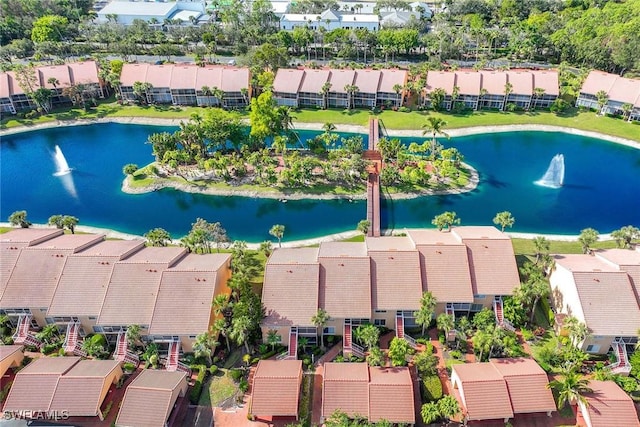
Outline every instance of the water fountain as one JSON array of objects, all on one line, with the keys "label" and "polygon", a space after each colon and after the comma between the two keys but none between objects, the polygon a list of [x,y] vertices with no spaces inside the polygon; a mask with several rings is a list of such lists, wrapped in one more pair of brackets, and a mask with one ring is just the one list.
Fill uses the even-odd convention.
[{"label": "water fountain", "polygon": [[58,145],[55,146],[54,160],[56,168],[56,173],[55,171],[54,176],[60,177],[61,181],[63,185],[66,190],[72,197],[77,198],[77,193],[74,181],[73,180],[72,170],[69,166],[65,157],[62,151]]},{"label": "water fountain", "polygon": [[64,155],[62,151],[58,145],[55,146],[54,160],[56,167],[56,171],[55,176],[60,176],[68,174],[71,172],[71,168],[70,168]]},{"label": "water fountain", "polygon": [[563,186],[564,181],[565,167],[564,162],[564,158],[563,154],[556,154],[552,159],[547,170],[541,179],[535,182],[536,185],[542,186],[550,188],[559,188]]}]

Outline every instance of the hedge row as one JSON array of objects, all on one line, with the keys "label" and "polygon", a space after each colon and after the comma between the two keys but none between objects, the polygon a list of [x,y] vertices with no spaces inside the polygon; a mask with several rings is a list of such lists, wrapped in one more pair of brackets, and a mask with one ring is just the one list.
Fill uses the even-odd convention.
[{"label": "hedge row", "polygon": [[439,400],[443,395],[442,383],[437,375],[430,375],[422,377],[422,397],[425,402],[430,402]]},{"label": "hedge row", "polygon": [[202,365],[192,365],[191,368],[195,370],[198,369],[198,374],[195,383],[190,392],[189,398],[191,403],[195,405],[198,404],[207,372],[206,366]]}]

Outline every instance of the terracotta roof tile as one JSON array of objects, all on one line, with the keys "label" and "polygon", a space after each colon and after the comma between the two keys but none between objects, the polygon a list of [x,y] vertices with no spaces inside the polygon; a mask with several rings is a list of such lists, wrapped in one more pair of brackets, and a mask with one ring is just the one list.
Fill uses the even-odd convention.
[{"label": "terracotta roof tile", "polygon": [[455,86],[455,72],[435,71],[429,71],[427,75],[426,84],[425,88],[427,93],[429,93],[436,89],[443,89],[447,95],[451,95],[453,91],[453,87]]},{"label": "terracotta roof tile", "polygon": [[392,423],[402,423],[415,424],[415,412],[412,380],[408,368],[404,367],[396,368],[386,368],[370,367],[369,402],[369,421],[373,422],[377,422],[383,419]]},{"label": "terracotta roof tile", "polygon": [[640,426],[639,417],[632,400],[623,390],[612,381],[599,381],[591,380],[588,385],[594,392],[584,395],[589,404],[587,410],[592,427],[607,427],[616,426],[635,427]]},{"label": "terracotta roof tile", "polygon": [[354,84],[358,87],[358,92],[372,94],[377,94],[382,72],[381,70],[371,70],[367,69],[365,70],[356,70],[356,79]]},{"label": "terracotta roof tile", "polygon": [[[372,309],[377,310],[418,310],[422,291],[422,283],[420,268],[420,259],[418,251],[414,249],[408,250],[370,250],[369,255],[371,259],[371,287]],[[371,239],[367,239],[368,245]]]},{"label": "terracotta roof tile", "polygon": [[299,92],[319,94],[324,84],[329,80],[330,70],[314,69],[306,69],[304,72],[304,78],[300,87]]},{"label": "terracotta roof tile", "polygon": [[482,76],[481,83],[481,88],[487,90],[487,94],[496,95],[504,95],[505,90],[505,86],[507,82],[507,77],[504,72],[494,71],[488,71],[484,70],[479,72]]},{"label": "terracotta roof tile", "polygon": [[13,77],[8,74],[9,73],[3,72],[5,73],[0,73],[0,98],[4,99],[6,98],[10,98],[13,93],[12,88],[12,83]]},{"label": "terracotta roof tile", "polygon": [[513,413],[506,383],[500,374],[492,364],[488,363],[475,363],[469,364],[454,365],[452,369],[461,381],[461,389],[460,391],[467,414],[468,420],[483,420],[513,418]]},{"label": "terracotta roof tile", "polygon": [[582,93],[593,95],[602,90],[608,93],[611,88],[616,80],[619,76],[617,75],[595,70],[592,70],[589,74],[585,80],[580,91]]},{"label": "terracotta roof tile", "polygon": [[380,71],[382,71],[382,75],[378,89],[378,92],[387,93],[397,93],[394,89],[394,85],[399,85],[403,87],[406,83],[408,78],[408,73],[406,70],[392,69],[385,69]]},{"label": "terracotta roof tile", "polygon": [[352,417],[357,415],[367,417],[369,408],[368,384],[369,380],[369,371],[366,363],[324,363],[324,370],[323,388],[322,405],[322,416],[327,418],[337,410],[340,410]]},{"label": "terracotta roof tile", "polygon": [[178,371],[174,372],[158,370],[143,370],[141,374],[128,386],[116,420],[116,425],[123,427],[155,427],[164,426],[179,395],[184,393],[187,387],[186,374]]},{"label": "terracotta roof tile", "polygon": [[197,75],[199,67],[191,65],[174,65],[172,70],[170,84],[170,89],[200,89],[201,87],[196,86]]},{"label": "terracotta roof tile", "polygon": [[134,83],[138,81],[142,82],[146,81],[147,70],[151,65],[147,63],[143,63],[129,64],[125,63],[123,65],[120,78],[121,86],[131,87]]},{"label": "terracotta roof tile", "polygon": [[559,87],[558,72],[554,70],[535,70],[530,72],[534,75],[534,89],[539,88],[544,89],[544,93],[548,95],[559,95]]},{"label": "terracotta roof tile", "polygon": [[318,258],[326,258],[362,257],[367,255],[367,248],[365,243],[355,242],[324,242],[320,244],[318,255]]},{"label": "terracotta roof tile", "polygon": [[[313,248],[302,248],[300,249],[278,249],[273,252],[266,264],[262,297],[262,301],[266,310],[266,317],[263,324],[275,326],[282,325],[312,326],[311,318],[318,310],[318,292],[320,276],[320,267],[316,259],[317,249]],[[296,304],[291,304],[292,299],[296,299]]]},{"label": "terracotta roof tile", "polygon": [[320,258],[320,279],[319,302],[320,307],[324,308],[331,317],[340,318],[347,318],[354,317],[371,318],[371,265],[369,257],[363,257],[348,257]]},{"label": "terracotta roof tile", "polygon": [[419,250],[425,278],[424,289],[431,292],[436,299],[441,302],[472,303],[474,299],[474,295],[466,246],[462,245],[420,245]]},{"label": "terracotta roof tile", "polygon": [[515,256],[511,240],[503,233],[493,227],[457,227],[451,231],[459,236],[468,249],[469,261],[472,283],[474,287],[474,295],[510,295],[515,287],[519,286],[520,282]]},{"label": "terracotta roof tile", "polygon": [[[512,86],[512,93],[518,95],[529,95],[529,96],[533,94],[533,74],[528,71],[506,71],[508,81]],[[504,86],[503,88],[502,94],[504,94]]]},{"label": "terracotta roof tile", "polygon": [[58,229],[38,228],[18,228],[0,235],[0,243],[24,243],[28,246],[32,246],[57,236],[64,234],[63,230]]},{"label": "terracotta roof tile", "polygon": [[250,72],[248,68],[225,67],[222,72],[221,89],[225,92],[240,92],[244,89],[248,89],[250,86]]},{"label": "terracotta roof tile", "polygon": [[279,69],[274,79],[273,88],[274,93],[277,92],[286,93],[290,93],[297,94],[301,86],[302,81],[304,77],[304,70],[294,69]]},{"label": "terracotta roof tile", "polygon": [[330,82],[331,84],[330,92],[335,93],[346,93],[344,89],[345,85],[353,85],[356,77],[356,72],[353,70],[331,70]]},{"label": "terracotta roof tile", "polygon": [[279,361],[271,360],[263,360],[258,363],[254,376],[253,381],[250,413],[256,415],[287,416],[297,416],[301,381],[302,381],[302,361],[298,360],[283,360]]},{"label": "terracotta roof tile", "polygon": [[[69,87],[71,86],[71,79],[69,69],[66,64],[64,65],[53,65],[51,66],[37,67],[41,83],[45,88],[51,89]],[[51,78],[56,78],[58,81],[55,86],[47,81]]]},{"label": "terracotta roof tile", "polygon": [[14,354],[18,352],[22,352],[23,346],[21,345],[0,345],[0,362],[1,362],[6,359],[13,356]]},{"label": "terracotta roof tile", "polygon": [[114,266],[102,308],[97,321],[98,325],[128,325],[132,324],[149,325],[151,321],[154,307],[159,290],[163,271],[166,265],[158,263],[124,263],[120,262]]},{"label": "terracotta roof tile", "polygon": [[150,334],[195,335],[207,330],[212,318],[212,310],[211,303],[216,293],[220,293],[222,289],[216,289],[218,273],[224,276],[225,272],[219,270],[230,262],[230,254],[212,254],[202,255],[190,254],[179,263],[162,274],[158,296],[156,300],[149,330]]},{"label": "terracotta roof tile", "polygon": [[97,416],[109,389],[108,386],[123,374],[120,366],[120,362],[112,360],[84,360],[79,362],[64,375],[60,377],[49,410],[54,411],[68,411],[70,416]]},{"label": "terracotta roof tile", "polygon": [[80,253],[71,255],[67,260],[63,270],[48,311],[48,316],[99,316],[114,265],[119,260],[144,247],[144,241],[111,240],[99,243]]},{"label": "terracotta roof tile", "polygon": [[144,81],[151,84],[155,88],[169,88],[171,84],[173,70],[174,66],[170,64],[164,65],[154,65],[152,64],[148,66],[144,80],[140,80],[141,75],[139,78],[140,81]]},{"label": "terracotta roof tile", "polygon": [[68,65],[71,78],[74,84],[80,84],[99,83],[98,68],[96,61],[84,61],[80,62],[69,63]]},{"label": "terracotta roof tile", "polygon": [[198,67],[196,77],[195,86],[196,90],[200,90],[203,86],[207,86],[211,89],[216,88],[221,89],[222,85],[222,67]]},{"label": "terracotta roof tile", "polygon": [[521,358],[507,358],[503,359],[491,359],[490,362],[500,373],[506,382],[514,414],[524,413],[545,412],[556,411],[556,405],[551,390],[547,387],[548,383],[548,379],[547,375],[544,371],[533,359]]},{"label": "terracotta roof tile", "polygon": [[471,71],[455,71],[456,79],[456,85],[459,89],[459,95],[474,95],[479,96],[481,87],[481,75],[479,72]]}]

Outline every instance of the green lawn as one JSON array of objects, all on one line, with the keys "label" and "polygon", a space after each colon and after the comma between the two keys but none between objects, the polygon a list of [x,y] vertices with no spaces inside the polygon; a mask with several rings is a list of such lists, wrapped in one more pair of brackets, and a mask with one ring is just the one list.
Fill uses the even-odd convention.
[{"label": "green lawn", "polygon": [[[376,116],[381,119],[388,130],[395,129],[403,130],[420,129],[428,116],[440,117],[448,123],[445,129],[451,129],[478,126],[490,126],[520,124],[536,124],[560,126],[602,133],[634,140],[640,142],[640,128],[636,124],[624,122],[623,120],[609,117],[598,117],[592,112],[580,112],[574,108],[568,113],[561,116],[544,111],[514,113],[493,111],[477,111],[464,114],[443,113],[430,111],[415,111],[407,113],[386,110]],[[305,122],[345,124],[365,126],[372,115],[368,110],[353,110],[349,113],[345,110],[324,110],[304,109],[293,113],[297,122]]]},{"label": "green lawn", "polygon": [[[550,253],[581,254],[582,250],[580,243],[576,241],[569,241],[549,240],[550,244]],[[524,255],[530,257],[535,257],[535,247],[532,239],[512,238],[512,242],[516,255]],[[594,249],[601,249],[616,248],[616,243],[612,239],[607,241],[596,242],[593,246]]]},{"label": "green lawn", "polygon": [[[627,123],[620,119],[605,117],[597,117],[594,112],[581,112],[573,108],[561,116],[545,111],[521,112],[478,111],[461,114],[445,113],[429,111],[413,111],[408,113],[385,110],[377,115],[383,122],[386,128],[402,130],[420,129],[428,116],[442,117],[447,123],[446,129],[451,129],[476,126],[490,126],[516,124],[539,124],[560,126],[597,132],[640,141],[640,129],[637,124]],[[125,106],[118,104],[110,98],[88,112],[81,108],[69,108],[59,109],[54,113],[34,119],[17,119],[11,116],[0,121],[0,128],[4,129],[24,125],[30,125],[58,120],[91,119],[107,117],[138,117],[176,119],[188,118],[194,113],[203,111],[201,107],[178,107],[169,105],[151,106]],[[295,121],[305,123],[327,123],[366,126],[372,114],[369,110],[328,110],[302,109],[294,112]],[[246,111],[240,114],[247,116]]]},{"label": "green lawn", "polygon": [[198,405],[205,406],[212,406],[214,407],[219,405],[224,401],[228,399],[238,392],[238,386],[232,378],[228,374],[226,370],[222,369],[210,378],[207,384],[207,388],[208,392],[203,392]]}]

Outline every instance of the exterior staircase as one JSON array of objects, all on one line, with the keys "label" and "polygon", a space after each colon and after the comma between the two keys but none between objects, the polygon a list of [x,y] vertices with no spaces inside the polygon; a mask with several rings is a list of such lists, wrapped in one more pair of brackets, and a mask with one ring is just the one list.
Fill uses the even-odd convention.
[{"label": "exterior staircase", "polygon": [[[445,314],[452,317],[452,318],[455,322],[455,310],[453,304],[454,303],[446,303],[445,310]],[[457,330],[453,329],[448,332],[446,339],[448,341],[455,341],[457,334]]]},{"label": "exterior staircase", "polygon": [[297,327],[291,325],[290,329],[289,342],[289,346],[287,351],[277,356],[277,360],[297,360],[298,336],[298,332]]},{"label": "exterior staircase", "polygon": [[607,366],[614,373],[627,376],[631,370],[631,366],[628,359],[628,355],[626,349],[626,344],[622,340],[616,339],[612,344],[613,351],[616,356],[616,362]]},{"label": "exterior staircase", "polygon": [[396,316],[396,337],[400,338],[404,338],[404,317],[401,311],[397,311]]},{"label": "exterior staircase", "polygon": [[352,325],[350,319],[345,319],[343,327],[343,355],[352,354],[352,344],[353,346],[352,339]]},{"label": "exterior staircase", "polygon": [[16,331],[13,336],[13,340],[15,344],[22,344],[35,347],[40,348],[42,344],[35,336],[30,333],[31,320],[32,316],[31,314],[21,314],[18,319],[18,323]]},{"label": "exterior staircase", "polygon": [[176,371],[178,366],[179,360],[180,341],[170,341],[166,364],[165,367],[167,371]]},{"label": "exterior staircase", "polygon": [[494,311],[497,325],[502,328],[513,332],[515,329],[511,323],[506,319],[504,318],[503,307],[503,301],[501,296],[494,297],[493,306]]},{"label": "exterior staircase", "polygon": [[77,322],[72,321],[67,324],[66,336],[65,337],[64,347],[65,353],[72,353],[76,347],[78,343],[78,339],[80,324]]},{"label": "exterior staircase", "polygon": [[396,311],[396,337],[403,339],[408,342],[411,347],[415,349],[419,346],[415,340],[415,339],[405,333],[404,327],[405,325],[404,320],[404,316],[402,311]]},{"label": "exterior staircase", "polygon": [[139,359],[137,355],[133,353],[128,351],[128,344],[126,336],[126,332],[123,330],[119,332],[116,345],[116,350],[113,356],[114,359],[125,363],[132,363],[137,367],[139,364]]}]

